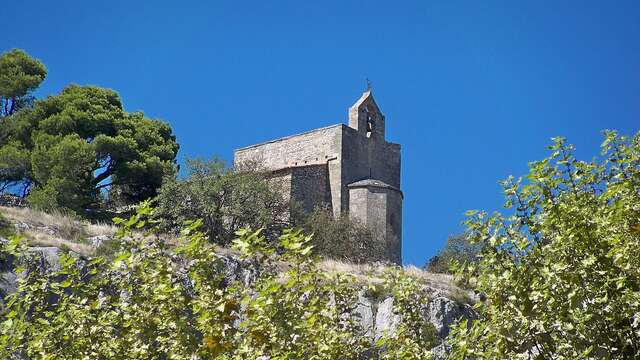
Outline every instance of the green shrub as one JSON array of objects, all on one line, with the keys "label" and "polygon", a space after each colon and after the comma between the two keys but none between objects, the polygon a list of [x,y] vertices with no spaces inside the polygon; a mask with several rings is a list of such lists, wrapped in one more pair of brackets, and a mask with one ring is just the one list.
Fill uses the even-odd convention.
[{"label": "green shrub", "polygon": [[380,261],[386,259],[383,244],[377,240],[369,229],[355,219],[350,219],[347,214],[335,219],[331,210],[324,208],[316,208],[312,214],[305,220],[302,226],[306,231],[313,234],[313,241],[315,252],[319,255],[328,258],[357,263]]},{"label": "green shrub", "polygon": [[95,252],[95,256],[104,258],[108,260],[112,260],[117,254],[121,247],[122,240],[118,238],[109,239],[104,241],[96,248]]},{"label": "green shrub", "polygon": [[5,217],[1,212],[0,214],[0,236],[5,238],[9,238],[11,236],[15,234],[15,229],[11,221]]},{"label": "green shrub", "polygon": [[632,138],[622,137],[608,130],[602,148],[603,159],[588,162],[576,160],[574,149],[561,138],[556,138],[550,147],[551,155],[542,161],[531,162],[528,180],[508,178],[503,184],[508,215],[471,211],[466,222],[472,244],[483,244],[479,263],[461,266],[460,271],[467,283],[487,299],[478,306],[480,318],[472,323],[462,323],[451,332],[449,340],[453,348],[450,359],[640,359],[640,162],[640,132]]},{"label": "green shrub", "polygon": [[457,235],[449,236],[444,247],[433,257],[426,263],[424,267],[427,271],[435,273],[451,273],[451,266],[454,260],[461,264],[476,263],[479,261],[478,255],[482,247],[477,243],[473,244],[469,242],[469,237],[465,234],[459,234]]},{"label": "green shrub", "polygon": [[54,187],[48,186],[40,187],[32,190],[28,197],[28,201],[32,207],[38,210],[45,211],[51,211],[59,209],[59,205],[58,200],[59,193]]},{"label": "green shrub", "polygon": [[239,172],[225,167],[224,163],[218,159],[208,160],[195,159],[187,161],[188,175],[184,180],[167,179],[162,185],[157,200],[158,206],[155,215],[163,229],[171,231],[178,231],[184,222],[193,219],[203,219],[202,230],[212,242],[227,246],[241,227],[263,228],[265,235],[274,240],[282,229],[288,225],[287,216],[289,204],[283,197],[276,184],[269,181],[263,174],[256,170]]}]

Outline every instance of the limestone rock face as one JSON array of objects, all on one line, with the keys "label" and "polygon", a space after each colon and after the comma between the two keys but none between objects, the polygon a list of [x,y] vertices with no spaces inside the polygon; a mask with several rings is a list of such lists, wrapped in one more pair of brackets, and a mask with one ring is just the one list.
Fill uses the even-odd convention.
[{"label": "limestone rock face", "polygon": [[450,346],[443,342],[439,345],[430,350],[434,356],[434,360],[441,360],[445,359],[450,350]]},{"label": "limestone rock face", "polygon": [[227,282],[239,281],[243,284],[248,285],[254,282],[258,277],[260,273],[259,266],[242,260],[237,257],[221,255],[218,258],[224,263],[224,271]]},{"label": "limestone rock face", "polygon": [[[15,260],[13,256],[7,255],[5,256],[0,256],[0,304],[4,305],[6,297],[10,294],[15,292],[17,288],[17,281],[22,275],[15,274]],[[30,247],[28,250],[29,256],[32,256],[37,266],[37,270],[43,272],[55,271],[60,269],[59,257],[61,250],[56,247]],[[0,236],[0,244],[4,244],[8,241]]]},{"label": "limestone rock face", "polygon": [[1,260],[0,265],[1,269],[0,270],[0,305],[4,305],[6,296],[16,291],[17,279],[17,275],[11,270],[13,269],[8,269],[4,268],[6,262]]},{"label": "limestone rock face", "polygon": [[473,309],[468,305],[459,304],[452,300],[443,296],[439,296],[432,299],[429,305],[429,310],[428,317],[430,321],[436,329],[440,338],[444,339],[449,333],[449,327],[462,318],[469,319],[474,319],[474,314]]},{"label": "limestone rock face", "polygon": [[397,330],[399,323],[400,325],[401,320],[400,316],[394,313],[393,309],[394,299],[393,297],[388,297],[383,300],[377,304],[377,309],[375,319],[374,329],[375,339],[379,339],[381,337],[386,333],[390,334]]},{"label": "limestone rock face", "polygon": [[97,248],[98,248],[104,244],[112,239],[112,237],[107,235],[96,235],[98,236],[88,237],[87,241],[92,247]]},{"label": "limestone rock face", "polygon": [[59,259],[61,251],[58,247],[30,247],[28,251],[29,251],[30,255],[35,255],[35,258],[38,263],[38,269],[44,272],[49,272],[58,271],[60,267]]},{"label": "limestone rock face", "polygon": [[[439,341],[439,345],[432,349],[435,359],[444,359],[450,348],[445,341],[451,326],[463,319],[471,320],[475,318],[475,313],[471,305],[459,303],[447,297],[438,289],[426,287],[422,290],[430,294],[429,303],[421,307],[425,317],[434,325]],[[394,299],[391,295],[380,299],[367,297],[364,292],[360,292],[355,308],[355,313],[362,328],[365,336],[371,336],[374,342],[386,334],[393,334],[402,322],[402,317],[394,312]]]},{"label": "limestone rock face", "polygon": [[374,327],[376,320],[374,317],[374,307],[372,302],[369,298],[365,297],[363,293],[360,293],[358,297],[357,303],[355,308],[355,312],[364,330],[364,335],[368,337],[372,335],[374,331]]}]

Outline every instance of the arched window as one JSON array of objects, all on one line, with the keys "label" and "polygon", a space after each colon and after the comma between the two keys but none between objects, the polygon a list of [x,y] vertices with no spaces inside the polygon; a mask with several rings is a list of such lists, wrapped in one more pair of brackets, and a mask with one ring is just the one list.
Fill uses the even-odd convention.
[{"label": "arched window", "polygon": [[366,137],[369,138],[372,136],[375,124],[374,118],[372,113],[367,108],[366,114],[367,118],[366,129]]}]

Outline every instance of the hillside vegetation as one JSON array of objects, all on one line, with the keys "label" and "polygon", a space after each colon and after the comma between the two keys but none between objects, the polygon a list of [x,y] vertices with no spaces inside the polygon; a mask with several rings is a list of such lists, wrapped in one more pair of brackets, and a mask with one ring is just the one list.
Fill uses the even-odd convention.
[{"label": "hillside vegetation", "polygon": [[[140,237],[140,231],[153,229],[153,209],[143,205],[130,220],[117,219],[119,245],[111,261],[102,256],[85,258],[63,255],[60,270],[45,274],[29,261],[24,242],[17,236],[3,246],[4,255],[23,260],[24,275],[3,314],[0,339],[7,353],[25,353],[31,358],[46,358],[47,353],[70,359],[95,356],[110,358],[216,358],[220,359],[261,358],[355,358],[422,359],[444,354],[428,350],[439,344],[436,330],[425,315],[432,306],[434,293],[426,283],[439,277],[418,270],[392,268],[368,272],[367,265],[341,265],[333,261],[321,261],[313,256],[312,238],[299,231],[285,230],[276,241],[246,229],[239,231],[231,251],[255,266],[251,282],[226,275],[219,248],[198,231],[203,222],[193,221],[172,244],[151,234]],[[575,159],[572,147],[561,138],[555,141],[549,158],[532,163],[528,178],[504,181],[507,215],[469,211],[467,241],[480,247],[474,261],[452,262],[462,284],[480,295],[476,315],[464,317],[445,340],[451,350],[443,355],[451,359],[502,359],[525,358],[558,359],[634,359],[640,355],[637,344],[640,337],[640,230],[640,134],[629,139],[607,131],[601,160],[586,162]],[[355,304],[363,296],[393,299],[393,314],[403,320],[385,332],[373,334],[361,326]],[[368,275],[372,281],[360,281]]]},{"label": "hillside vegetation", "polygon": [[525,358],[550,359],[637,359],[640,355],[640,133],[631,138],[620,136],[615,131],[606,131],[602,149],[602,157],[588,162],[575,159],[573,147],[562,138],[555,138],[548,158],[530,163],[530,174],[524,179],[509,178],[502,183],[506,199],[506,214],[469,211],[466,223],[471,243],[482,245],[478,262],[468,262],[459,267],[459,273],[466,275],[467,284],[487,298],[477,307],[481,318],[471,324],[462,322],[451,338],[453,359],[502,359]]},{"label": "hillside vegetation", "polygon": [[[203,222],[197,221],[185,228],[173,247],[151,233],[140,237],[140,231],[152,217],[153,209],[143,204],[130,219],[117,219],[119,247],[111,261],[101,256],[82,258],[71,253],[61,255],[59,268],[43,272],[41,261],[30,252],[24,240],[17,236],[3,246],[3,254],[18,259],[23,275],[16,292],[9,296],[4,313],[0,342],[3,358],[15,354],[29,358],[44,358],[50,353],[61,359],[96,358],[168,358],[183,359],[204,358],[233,359],[283,358],[352,359],[373,358],[387,359],[404,358],[425,359],[433,356],[431,349],[439,344],[436,328],[425,315],[432,297],[438,294],[430,284],[447,282],[444,276],[431,277],[417,269],[351,267],[334,261],[322,263],[312,255],[311,237],[297,231],[284,231],[275,243],[261,235],[261,231],[240,230],[232,248],[248,268],[248,277],[229,274],[228,259],[198,231]],[[362,296],[375,299],[393,298],[392,314],[402,317],[402,321],[385,331],[376,333],[362,326]]]},{"label": "hillside vegetation", "polygon": [[[83,257],[88,257],[99,255],[112,257],[118,250],[118,231],[119,227],[112,223],[87,221],[59,212],[46,212],[29,208],[12,207],[0,206],[0,214],[2,221],[0,236],[7,238],[18,235],[23,238],[26,246],[33,247],[55,247],[69,250]],[[382,282],[385,272],[392,267],[379,263],[354,263],[342,261],[336,259],[320,258],[317,266],[323,271],[333,275],[342,274],[352,275],[357,282],[364,284],[377,284]],[[455,285],[454,276],[447,274],[432,273],[410,265],[405,268],[408,274],[420,280],[431,287],[442,291],[451,297],[468,303],[472,302],[469,294]],[[152,234],[146,234],[141,231],[136,231],[137,236],[145,238],[150,241],[154,238],[160,239],[171,248],[175,248],[181,245],[181,239],[179,235],[173,235],[160,231],[156,231]],[[241,256],[239,252],[230,247],[215,246],[215,252],[222,256]]]}]

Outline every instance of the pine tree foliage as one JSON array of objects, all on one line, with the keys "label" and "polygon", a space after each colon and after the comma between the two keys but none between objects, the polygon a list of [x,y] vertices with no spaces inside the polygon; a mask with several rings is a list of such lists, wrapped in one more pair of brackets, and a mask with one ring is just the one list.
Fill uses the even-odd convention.
[{"label": "pine tree foliage", "polygon": [[29,106],[34,99],[30,94],[43,82],[47,74],[46,67],[39,60],[35,59],[22,50],[18,49],[13,49],[0,55],[0,120],[15,113],[21,109]]},{"label": "pine tree foliage", "polygon": [[176,174],[175,158],[179,148],[170,126],[165,122],[145,117],[142,112],[129,113],[124,110],[121,99],[115,91],[94,86],[68,85],[60,94],[37,100],[30,94],[41,84],[47,73],[44,65],[21,50],[15,49],[0,55],[0,191],[9,191],[29,198],[32,205],[46,210],[60,208],[84,214],[103,205],[106,190],[110,192],[109,201],[117,199],[126,204],[136,203],[155,195],[164,177]]}]

